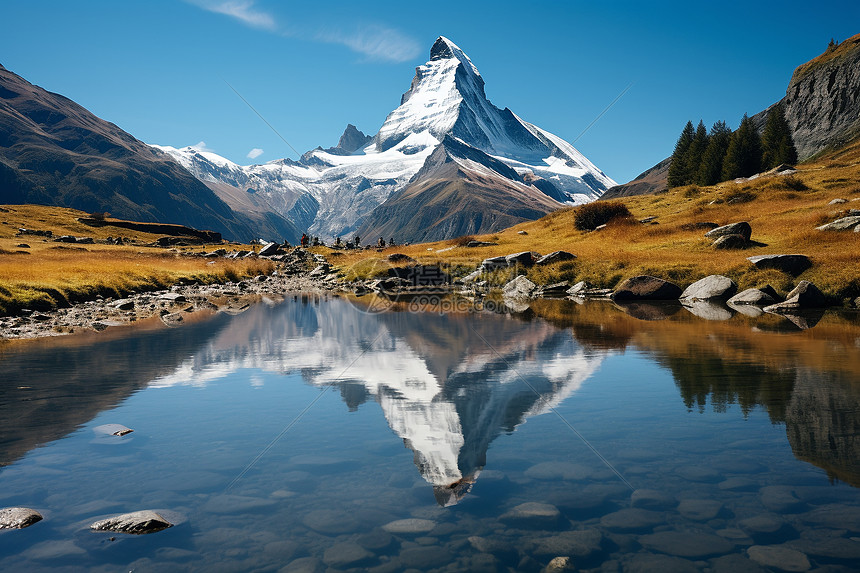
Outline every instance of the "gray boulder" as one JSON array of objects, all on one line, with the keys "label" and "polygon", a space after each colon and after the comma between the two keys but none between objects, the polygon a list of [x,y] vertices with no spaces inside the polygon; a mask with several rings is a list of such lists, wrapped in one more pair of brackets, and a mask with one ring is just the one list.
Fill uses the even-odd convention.
[{"label": "gray boulder", "polygon": [[503,286],[503,293],[506,298],[529,298],[536,289],[536,285],[526,277],[524,275],[520,275]]},{"label": "gray boulder", "polygon": [[720,275],[710,275],[691,284],[683,291],[679,298],[689,300],[725,300],[729,298],[737,292],[737,285],[730,278]]},{"label": "gray boulder", "polygon": [[860,216],[850,216],[846,217],[843,217],[826,224],[816,227],[817,230],[822,231],[845,231],[855,229],[860,223]]},{"label": "gray boulder", "polygon": [[270,256],[278,254],[280,250],[280,246],[278,243],[270,242],[263,246],[259,252],[259,255],[264,256]]},{"label": "gray boulder", "polygon": [[518,265],[527,266],[532,266],[535,262],[535,254],[530,251],[525,251],[523,252],[515,253],[505,256],[505,260],[508,266],[514,266]]},{"label": "gray boulder", "polygon": [[534,296],[547,297],[563,297],[567,295],[567,291],[571,288],[567,281],[562,281],[562,282],[541,286],[534,292]]},{"label": "gray boulder", "polygon": [[792,275],[797,276],[812,266],[810,259],[806,255],[798,254],[775,254],[771,255],[759,255],[746,258],[759,269],[775,269]]},{"label": "gray boulder", "polygon": [[754,288],[748,289],[730,298],[727,302],[731,305],[766,305],[773,304],[779,301],[778,293],[769,285],[759,289]]},{"label": "gray boulder", "polygon": [[586,292],[591,288],[589,284],[585,281],[580,281],[568,289],[566,293],[571,296],[584,296]]},{"label": "gray boulder", "polygon": [[576,255],[568,252],[558,250],[560,251],[555,251],[541,257],[535,262],[535,265],[545,265],[577,259]]},{"label": "gray boulder", "polygon": [[814,284],[808,281],[800,281],[796,287],[786,296],[786,301],[768,306],[763,309],[767,312],[771,312],[785,314],[797,310],[813,308],[820,308],[827,305],[827,298]]},{"label": "gray boulder", "polygon": [[751,227],[748,222],[739,222],[715,228],[705,233],[705,237],[716,239],[719,237],[729,235],[739,235],[743,237],[745,241],[749,241],[751,237]]},{"label": "gray boulder", "polygon": [[23,529],[43,519],[42,515],[37,511],[29,508],[19,507],[7,507],[0,510],[0,530],[7,529]]},{"label": "gray boulder", "polygon": [[632,277],[622,282],[611,295],[612,299],[617,301],[638,300],[677,300],[680,296],[682,292],[680,288],[673,283],[648,275],[639,275],[641,276]]},{"label": "gray boulder", "polygon": [[153,510],[142,510],[94,522],[89,528],[96,531],[107,531],[120,533],[137,534],[145,534],[157,532],[175,526],[170,521],[159,513]]},{"label": "gray boulder", "polygon": [[712,247],[716,249],[725,250],[744,249],[749,246],[749,242],[742,236],[738,234],[722,235],[712,243]]},{"label": "gray boulder", "polygon": [[495,270],[501,268],[506,268],[508,264],[505,256],[498,256],[485,259],[480,266],[484,269],[490,271]]},{"label": "gray boulder", "polygon": [[119,299],[108,304],[108,306],[115,308],[119,310],[133,310],[135,305],[133,299]]}]

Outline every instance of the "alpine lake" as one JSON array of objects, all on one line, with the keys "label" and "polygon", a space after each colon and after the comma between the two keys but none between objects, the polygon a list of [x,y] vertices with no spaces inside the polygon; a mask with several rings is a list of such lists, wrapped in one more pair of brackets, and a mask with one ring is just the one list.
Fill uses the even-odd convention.
[{"label": "alpine lake", "polygon": [[[0,507],[28,507],[44,517],[28,528],[0,531],[0,571],[308,571],[604,571],[858,571],[860,562],[860,317],[856,312],[832,310],[812,317],[750,316],[723,308],[694,312],[679,305],[616,305],[605,301],[537,300],[525,304],[458,299],[389,301],[330,295],[290,295],[281,301],[264,300],[241,313],[200,316],[177,328],[151,324],[0,346]],[[140,510],[160,511],[174,526],[140,535],[90,530],[97,520]],[[109,424],[121,424],[134,432],[113,436]]]}]

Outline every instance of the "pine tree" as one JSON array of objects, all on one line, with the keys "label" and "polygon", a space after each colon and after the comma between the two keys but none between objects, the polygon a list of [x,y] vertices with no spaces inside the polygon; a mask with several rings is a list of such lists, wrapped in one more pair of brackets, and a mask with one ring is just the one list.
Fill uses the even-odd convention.
[{"label": "pine tree", "polygon": [[741,177],[748,177],[757,173],[761,170],[762,155],[761,146],[761,139],[751,119],[745,113],[738,128],[732,135],[723,164],[722,177],[724,181]]},{"label": "pine tree", "polygon": [[701,185],[714,185],[722,180],[722,173],[723,163],[732,135],[732,130],[728,127],[724,121],[717,121],[712,126],[707,147],[703,156],[701,164],[697,174],[697,183]]},{"label": "pine tree", "polygon": [[703,121],[700,120],[695,132],[692,143],[688,149],[686,162],[688,172],[684,184],[691,184],[696,182],[698,174],[709,140],[708,133]]},{"label": "pine tree", "polygon": [[763,154],[762,163],[762,169],[770,169],[782,164],[793,164],[797,162],[797,152],[793,140],[790,127],[786,121],[782,104],[781,103],[772,107],[767,116],[765,127],[762,136],[762,150]]},{"label": "pine tree", "polygon": [[668,173],[668,187],[675,187],[685,185],[689,179],[689,170],[687,162],[687,153],[693,142],[695,133],[692,122],[688,121],[681,133],[675,147],[671,160]]}]

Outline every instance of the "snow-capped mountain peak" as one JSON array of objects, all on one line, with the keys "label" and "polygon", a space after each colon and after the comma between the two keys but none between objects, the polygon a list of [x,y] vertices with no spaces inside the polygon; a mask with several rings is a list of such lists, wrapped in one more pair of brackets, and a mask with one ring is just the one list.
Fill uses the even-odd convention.
[{"label": "snow-capped mountain peak", "polygon": [[449,59],[457,59],[465,66],[466,70],[470,71],[476,75],[480,76],[478,70],[472,63],[469,57],[455,44],[450,40],[443,36],[439,36],[431,48],[430,55],[430,61]]},{"label": "snow-capped mountain peak", "polygon": [[[417,67],[409,89],[403,94],[400,105],[390,113],[372,139],[349,125],[337,147],[325,149],[319,147],[304,154],[298,162],[284,160],[242,167],[210,153],[192,148],[162,148],[200,179],[210,183],[232,185],[234,199],[243,193],[253,194],[259,204],[263,199],[296,225],[328,240],[360,231],[378,230],[372,214],[395,194],[421,183],[418,179],[434,170],[422,169],[440,147],[450,147],[448,155],[472,158],[464,169],[485,174],[472,180],[497,198],[484,204],[504,205],[505,217],[478,212],[460,217],[474,219],[470,233],[491,232],[524,219],[538,217],[565,204],[581,204],[595,199],[615,183],[565,140],[519,118],[509,108],[499,109],[486,98],[483,78],[464,50],[442,35],[432,45],[429,61]],[[424,229],[433,229],[432,235],[411,234],[399,223],[393,231],[400,241],[449,239],[464,231],[463,225],[435,226],[446,214],[433,212],[422,218]],[[398,211],[403,216],[414,210],[414,205],[404,205]],[[498,201],[502,196],[513,202]],[[449,209],[458,209],[449,201]],[[466,187],[454,185],[462,192]]]}]

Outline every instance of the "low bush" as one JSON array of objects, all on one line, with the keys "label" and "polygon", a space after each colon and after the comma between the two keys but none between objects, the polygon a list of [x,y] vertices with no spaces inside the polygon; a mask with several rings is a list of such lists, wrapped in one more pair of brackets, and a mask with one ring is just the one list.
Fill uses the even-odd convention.
[{"label": "low bush", "polygon": [[456,246],[463,247],[467,246],[469,242],[475,240],[475,237],[471,235],[466,235],[454,239],[452,243]]},{"label": "low bush", "polygon": [[632,215],[624,203],[619,202],[605,201],[596,201],[579,207],[575,210],[574,221],[575,228],[579,230],[592,230],[615,219],[632,217]]}]

